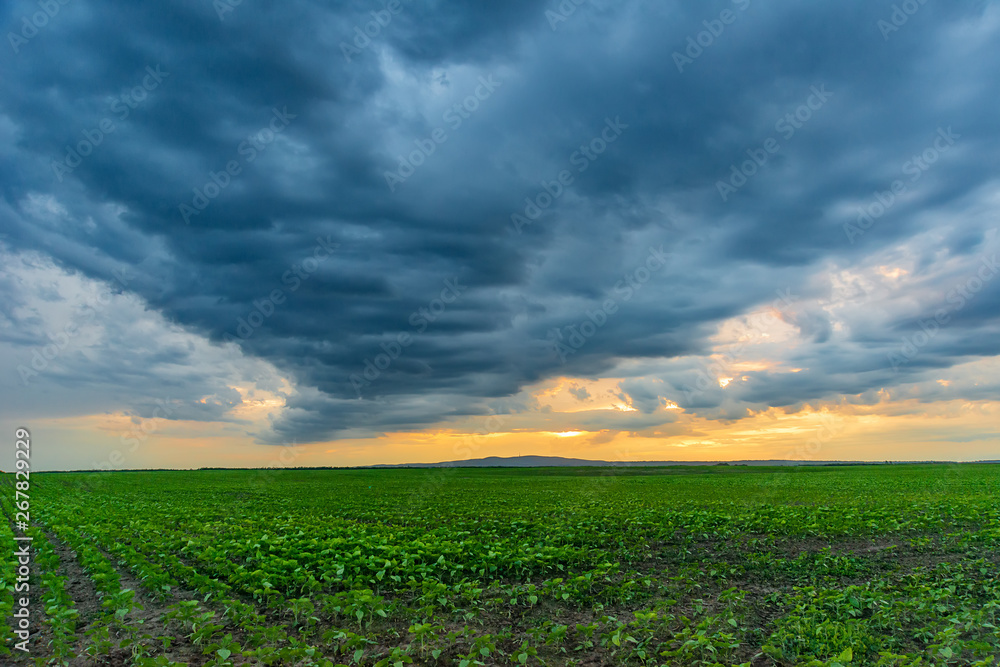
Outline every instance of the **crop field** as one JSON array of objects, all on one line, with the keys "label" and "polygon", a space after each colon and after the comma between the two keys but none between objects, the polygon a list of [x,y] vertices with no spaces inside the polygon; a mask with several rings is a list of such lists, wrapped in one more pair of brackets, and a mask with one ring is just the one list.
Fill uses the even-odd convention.
[{"label": "crop field", "polygon": [[438,469],[47,473],[31,475],[31,654],[13,650],[12,613],[16,573],[13,477],[4,475],[0,605],[5,641],[0,664],[123,665],[620,665],[991,665],[1000,655],[1000,466],[967,464],[773,468],[727,466],[617,469]]}]

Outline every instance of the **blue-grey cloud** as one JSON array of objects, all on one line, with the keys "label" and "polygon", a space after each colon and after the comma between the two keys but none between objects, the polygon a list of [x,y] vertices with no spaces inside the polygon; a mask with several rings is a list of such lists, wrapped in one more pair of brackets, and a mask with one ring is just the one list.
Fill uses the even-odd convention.
[{"label": "blue-grey cloud", "polygon": [[[666,399],[709,416],[733,418],[752,405],[789,405],[914,382],[921,371],[996,355],[1000,281],[986,282],[906,367],[893,369],[886,359],[932,312],[901,303],[891,312],[856,311],[840,324],[814,302],[825,297],[810,280],[823,271],[865,269],[882,252],[909,244],[914,262],[903,291],[948,302],[919,280],[958,280],[992,251],[999,130],[996,41],[1000,10],[994,2],[927,3],[892,27],[894,4],[853,1],[778,7],[750,1],[585,3],[554,21],[558,3],[525,0],[491,8],[468,2],[396,3],[391,14],[379,4],[242,3],[220,17],[211,2],[180,2],[156,9],[97,0],[74,0],[27,39],[22,18],[39,11],[36,2],[11,2],[2,17],[8,44],[0,90],[0,225],[12,252],[42,251],[65,270],[108,282],[123,265],[135,276],[125,288],[171,323],[270,363],[300,388],[264,440],[302,442],[419,426],[482,412],[486,405],[547,377],[608,375],[623,361],[676,359],[708,354],[717,325],[772,303],[776,290],[792,288],[803,302],[780,318],[796,329],[802,344],[788,355],[801,373],[750,372],[748,381],[687,396],[696,368],[622,386],[645,420]],[[143,378],[94,366],[94,384],[129,387]],[[588,321],[594,332],[561,356],[553,347]],[[663,248],[664,265],[642,269],[652,249]],[[4,337],[24,350],[36,342],[11,331]],[[370,42],[353,40],[381,16]]]}]

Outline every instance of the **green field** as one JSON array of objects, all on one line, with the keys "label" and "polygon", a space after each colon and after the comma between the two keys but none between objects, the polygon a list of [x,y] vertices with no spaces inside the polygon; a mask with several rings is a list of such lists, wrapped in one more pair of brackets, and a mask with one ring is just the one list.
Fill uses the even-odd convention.
[{"label": "green field", "polygon": [[[30,657],[11,649],[10,626],[15,567],[12,523],[2,528],[3,631],[7,636],[4,664],[141,665],[697,665],[988,665],[1000,655],[1000,466],[967,464],[776,468],[718,466],[640,469],[442,469],[52,473],[31,475],[33,637]],[[13,518],[13,477],[5,475],[4,511]]]}]

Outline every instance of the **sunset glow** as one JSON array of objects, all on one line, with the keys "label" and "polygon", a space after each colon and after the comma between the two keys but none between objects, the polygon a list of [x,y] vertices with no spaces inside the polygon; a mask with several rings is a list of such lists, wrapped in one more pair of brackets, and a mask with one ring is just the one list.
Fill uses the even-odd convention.
[{"label": "sunset glow", "polygon": [[[1000,456],[997,402],[1000,398],[1000,187],[996,156],[1000,7],[995,3],[919,3],[919,16],[885,29],[886,7],[824,3],[781,8],[734,1],[731,24],[674,3],[572,4],[573,14],[553,19],[553,6],[514,3],[457,8],[441,21],[434,10],[405,10],[384,26],[353,6],[251,7],[230,1],[223,21],[211,3],[152,21],[130,9],[83,0],[52,16],[12,4],[9,60],[0,95],[0,240],[2,429],[35,428],[38,469],[289,465],[350,466],[537,455],[616,460],[829,460],[992,459]],[[47,25],[22,24],[28,10]],[[246,60],[261,43],[274,51]]]}]

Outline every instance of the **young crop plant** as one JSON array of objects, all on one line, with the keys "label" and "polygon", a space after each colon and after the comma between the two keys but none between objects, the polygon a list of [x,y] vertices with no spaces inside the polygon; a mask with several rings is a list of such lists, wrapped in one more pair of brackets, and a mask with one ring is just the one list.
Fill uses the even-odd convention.
[{"label": "young crop plant", "polygon": [[[189,662],[219,665],[494,665],[806,665],[961,666],[986,664],[1000,653],[1000,584],[995,580],[1000,539],[1000,467],[980,464],[942,486],[940,466],[840,467],[614,470],[599,484],[588,472],[482,469],[440,479],[415,507],[412,497],[438,472],[418,470],[284,470],[263,487],[242,471],[126,472],[96,478],[82,473],[39,474],[32,493],[45,531],[74,550],[103,605],[93,623],[74,629],[81,660],[97,664],[121,653],[140,666],[162,663],[175,653],[199,656]],[[0,576],[8,583],[11,562],[0,557]],[[168,624],[171,635],[152,631],[155,624]],[[56,578],[44,581],[58,599]],[[13,538],[0,527],[0,542]]]},{"label": "young crop plant", "polygon": [[43,532],[32,526],[26,532],[32,539],[32,546],[35,561],[41,574],[40,596],[44,604],[45,620],[49,627],[52,635],[47,651],[50,656],[50,664],[68,665],[76,656],[73,647],[77,621],[79,614],[74,602],[66,590],[66,578],[56,573],[59,567],[59,558]]},{"label": "young crop plant", "polygon": [[12,655],[12,648],[16,638],[10,625],[10,621],[14,606],[14,596],[17,576],[16,572],[17,562],[13,555],[17,548],[13,532],[10,527],[9,520],[2,520],[0,524],[0,545],[3,555],[0,559],[0,635],[3,641],[0,645],[0,655],[7,656]]}]

